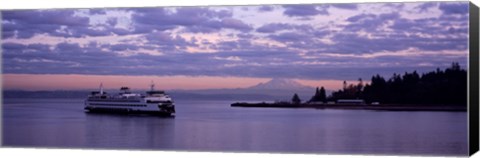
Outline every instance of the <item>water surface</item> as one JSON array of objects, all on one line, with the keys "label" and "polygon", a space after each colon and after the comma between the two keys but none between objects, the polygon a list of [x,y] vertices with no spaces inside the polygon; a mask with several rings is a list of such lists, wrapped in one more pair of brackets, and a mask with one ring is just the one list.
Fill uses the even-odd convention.
[{"label": "water surface", "polygon": [[467,152],[467,112],[406,112],[355,110],[281,109],[277,108],[233,108],[228,105],[234,101],[192,101],[176,100],[176,118],[165,118],[152,116],[89,114],[83,112],[83,99],[13,99],[5,98],[3,105],[3,145],[14,147],[80,148],[164,150],[191,151],[261,152],[276,153],[308,153],[361,154],[414,155],[454,155],[465,156]]}]

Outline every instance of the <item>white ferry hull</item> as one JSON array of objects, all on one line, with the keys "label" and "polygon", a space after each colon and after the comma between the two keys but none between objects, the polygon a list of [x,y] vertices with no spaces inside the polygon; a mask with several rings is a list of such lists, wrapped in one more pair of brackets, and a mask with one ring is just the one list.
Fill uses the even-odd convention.
[{"label": "white ferry hull", "polygon": [[133,102],[108,102],[96,101],[92,102],[87,100],[85,103],[85,108],[86,112],[97,113],[108,113],[131,114],[149,114],[165,116],[169,116],[174,115],[175,111],[173,103],[147,103],[139,101]]},{"label": "white ferry hull", "polygon": [[128,87],[121,87],[120,89],[122,92],[117,95],[109,95],[103,91],[103,84],[100,84],[100,91],[93,91],[88,97],[85,101],[85,105],[84,109],[88,112],[112,113],[133,114],[153,114],[165,116],[170,116],[175,113],[175,109],[173,101],[167,94],[163,91],[154,90],[154,86],[152,81],[151,90],[146,92],[144,95],[136,93],[132,93]]}]

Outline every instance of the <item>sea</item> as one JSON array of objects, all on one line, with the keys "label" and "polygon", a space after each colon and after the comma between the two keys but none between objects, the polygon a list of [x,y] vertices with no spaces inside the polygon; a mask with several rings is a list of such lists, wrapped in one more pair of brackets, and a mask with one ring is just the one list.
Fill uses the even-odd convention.
[{"label": "sea", "polygon": [[161,117],[145,115],[92,114],[84,112],[84,99],[20,99],[4,98],[2,106],[2,145],[9,147],[36,148],[102,149],[149,150],[172,151],[191,151],[265,153],[305,153],[310,154],[411,155],[434,156],[466,156],[468,151],[467,120],[467,112],[411,112],[388,111],[307,109],[269,108],[252,108],[230,107],[231,101],[180,100],[176,100],[176,112],[175,117]]}]

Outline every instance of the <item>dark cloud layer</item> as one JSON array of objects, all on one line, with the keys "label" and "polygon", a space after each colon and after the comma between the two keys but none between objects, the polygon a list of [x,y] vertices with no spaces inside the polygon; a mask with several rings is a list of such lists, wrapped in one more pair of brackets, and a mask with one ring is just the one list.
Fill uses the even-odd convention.
[{"label": "dark cloud layer", "polygon": [[[333,27],[320,26],[314,21],[301,21],[312,23],[300,24],[289,21],[269,23],[254,25],[234,15],[231,10],[219,8],[215,9],[200,7],[116,9],[118,11],[131,12],[132,25],[130,29],[115,27],[123,22],[117,18],[109,18],[102,24],[91,25],[93,19],[76,14],[76,10],[46,10],[2,11],[2,39],[27,39],[39,34],[58,37],[87,39],[90,37],[136,35],[134,39],[108,43],[91,42],[87,44],[65,42],[53,45],[41,44],[23,44],[16,42],[2,42],[3,69],[4,73],[57,74],[162,75],[199,75],[257,77],[289,77],[309,79],[349,79],[366,78],[377,73],[388,76],[395,72],[399,73],[416,70],[420,72],[433,70],[437,67],[447,66],[452,62],[460,62],[463,67],[467,62],[466,55],[448,54],[422,54],[422,52],[436,52],[449,51],[460,52],[468,50],[468,3],[438,2],[419,5],[414,11],[422,13],[438,7],[443,13],[437,17],[410,19],[403,17],[396,11],[380,14],[360,13],[347,18],[345,23],[328,23]],[[301,20],[308,20],[315,16],[326,16],[334,14],[328,12],[328,8],[357,10],[361,4],[328,4],[326,5],[302,5],[262,6],[255,9],[243,9],[243,11],[252,11],[261,13],[277,11],[288,19]],[[406,56],[391,54],[368,57],[379,53],[404,51],[408,49],[418,50],[419,54],[415,56]],[[205,33],[227,34],[228,38],[210,41],[202,38]],[[91,15],[107,15],[108,9],[90,9],[85,13]],[[184,33],[199,33],[203,36],[191,37],[180,36]],[[402,9],[403,5],[393,4],[385,7]],[[198,49],[195,54],[186,50],[190,48]],[[209,53],[206,49],[214,51]]]},{"label": "dark cloud layer", "polygon": [[[60,10],[32,10],[10,11],[2,11],[3,18],[2,37],[4,39],[17,37],[15,38],[25,39],[33,37],[35,35],[42,34],[59,37],[73,37],[77,38],[82,37],[87,37],[106,36],[114,34],[119,35],[125,35],[129,33],[126,29],[114,28],[115,19],[109,20],[108,25],[98,26],[92,26],[90,23],[90,18],[79,16],[74,13],[78,10],[75,10],[58,9]],[[101,10],[93,9],[91,14],[105,14],[105,11]]]},{"label": "dark cloud layer", "polygon": [[443,14],[459,14],[461,15],[468,14],[468,3],[440,3],[439,8],[441,10],[445,13]]},{"label": "dark cloud layer", "polygon": [[417,9],[418,9],[418,10],[420,13],[425,12],[429,9],[434,7],[438,5],[436,2],[427,2],[425,3],[420,5],[414,8]]},{"label": "dark cloud layer", "polygon": [[327,15],[329,14],[327,10],[328,6],[323,5],[319,6],[315,5],[284,5],[285,10],[283,13],[284,15],[292,17],[301,17],[319,15]]},{"label": "dark cloud layer", "polygon": [[266,5],[262,5],[264,6],[259,7],[258,11],[263,12],[267,12],[275,10],[274,9],[274,7],[272,6]]},{"label": "dark cloud layer", "polygon": [[302,25],[291,24],[285,23],[268,23],[270,24],[266,24],[256,29],[257,32],[264,33],[274,33],[278,31],[287,30],[292,30],[294,29],[298,31],[306,32],[311,31],[314,29],[312,26],[304,24]]},{"label": "dark cloud layer", "polygon": [[70,27],[83,27],[88,26],[89,20],[88,18],[77,17],[73,17],[74,11],[72,10],[46,10],[42,11],[30,10],[24,10],[20,11],[2,11],[3,21],[6,23],[2,23],[2,39],[11,38],[16,35],[17,38],[29,38],[37,34],[44,33],[52,35],[59,36],[64,34],[56,32],[63,26]]},{"label": "dark cloud layer", "polygon": [[330,4],[331,7],[339,8],[341,9],[354,10],[358,9],[358,5],[357,4],[349,3],[351,4],[347,3],[343,3],[345,4]]},{"label": "dark cloud layer", "polygon": [[188,32],[200,33],[208,33],[218,31],[222,29],[232,29],[241,31],[246,32],[252,30],[252,27],[240,20],[232,18],[232,12],[225,10],[215,11],[205,8],[189,7],[177,8],[175,13],[164,8],[144,8],[134,9],[135,14],[133,15],[133,19],[135,23],[135,32],[140,33],[148,33],[154,30],[161,31],[175,28],[181,26],[185,28],[184,30]]},{"label": "dark cloud layer", "polygon": [[[346,20],[352,22],[350,25],[345,26],[344,33],[339,33],[332,39],[345,47],[339,47],[332,50],[331,51],[340,53],[343,52],[353,53],[387,51],[398,51],[410,47],[417,48],[421,50],[435,51],[442,50],[467,50],[468,29],[468,25],[457,25],[457,23],[462,23],[468,20],[464,17],[462,18],[443,16],[438,17],[440,18],[430,18],[413,20],[402,18],[397,12],[377,15],[371,14],[362,14],[350,17]],[[373,35],[376,38],[372,39],[366,37],[362,37],[357,34],[358,31],[364,31]],[[383,29],[391,29],[391,32],[383,31]],[[446,38],[436,37],[440,35],[446,36]],[[386,25],[390,21],[394,23],[390,25]],[[442,24],[446,24],[445,26],[432,24]]]},{"label": "dark cloud layer", "polygon": [[358,8],[357,4],[325,4],[323,5],[284,5],[285,10],[283,14],[290,17],[302,17],[308,19],[309,16],[322,15],[329,15],[328,8],[331,7],[342,9],[352,10],[356,10]]},{"label": "dark cloud layer", "polygon": [[[180,27],[184,27],[186,32],[203,32],[207,33],[221,30],[222,29],[229,29],[238,30],[243,32],[247,32],[253,29],[250,25],[238,19],[232,18],[232,14],[229,10],[214,11],[207,8],[191,7],[179,7],[174,12],[165,8],[148,8],[126,9],[116,9],[123,11],[133,11],[132,19],[134,23],[133,27],[133,31],[114,27],[118,22],[116,18],[108,19],[106,25],[94,26],[90,25],[90,18],[76,15],[75,12],[80,10],[34,10],[12,11],[2,11],[3,16],[2,39],[17,37],[15,38],[30,38],[37,34],[46,34],[51,36],[64,37],[76,37],[120,35],[149,33],[155,31],[161,31],[174,29]],[[106,15],[105,9],[91,9],[87,11],[92,15]]]}]

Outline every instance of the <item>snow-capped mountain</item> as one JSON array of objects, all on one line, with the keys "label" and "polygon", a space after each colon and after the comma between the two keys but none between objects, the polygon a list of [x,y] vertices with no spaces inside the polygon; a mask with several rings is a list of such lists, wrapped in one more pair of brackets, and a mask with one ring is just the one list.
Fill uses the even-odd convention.
[{"label": "snow-capped mountain", "polygon": [[250,89],[290,89],[292,90],[297,89],[312,89],[312,87],[306,86],[301,84],[294,80],[290,79],[275,78],[265,83],[260,83],[254,86],[247,88]]}]

